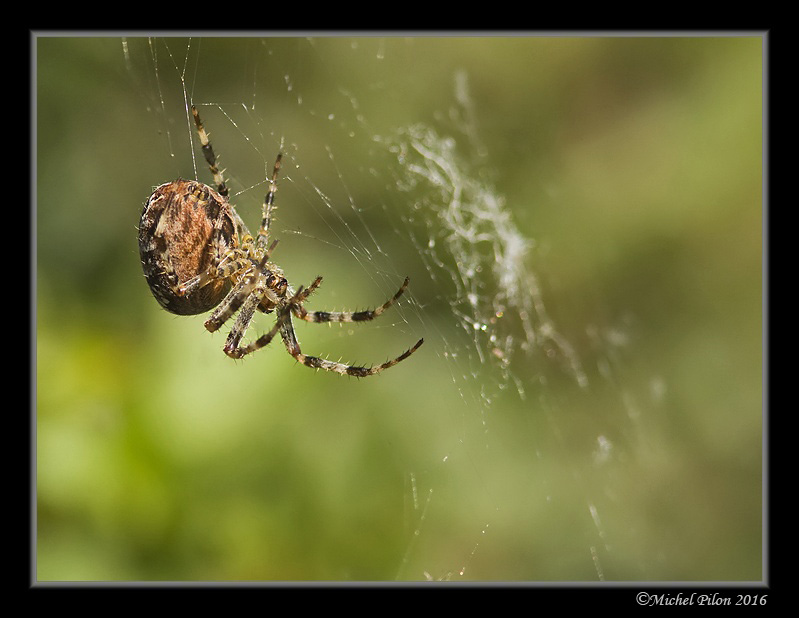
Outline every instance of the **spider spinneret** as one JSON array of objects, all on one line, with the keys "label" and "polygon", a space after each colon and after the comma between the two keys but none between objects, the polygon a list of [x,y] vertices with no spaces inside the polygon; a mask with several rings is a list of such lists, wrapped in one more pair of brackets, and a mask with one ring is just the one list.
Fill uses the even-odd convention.
[{"label": "spider spinneret", "polygon": [[[229,200],[229,193],[222,174],[217,167],[215,154],[196,107],[191,106],[203,153],[216,184],[216,190],[198,181],[176,180],[157,187],[145,203],[140,221],[138,239],[141,261],[147,282],[154,297],[165,310],[178,315],[194,315],[214,310],[204,324],[209,333],[216,331],[238,312],[223,349],[229,357],[239,359],[265,346],[279,333],[289,354],[305,366],[357,377],[374,375],[406,359],[422,345],[423,339],[399,356],[380,365],[369,367],[352,366],[304,354],[301,350],[293,326],[292,317],[314,323],[370,321],[395,304],[410,283],[407,277],[393,297],[375,309],[356,312],[307,311],[303,303],[322,284],[319,276],[306,288],[301,286],[295,291],[271,256],[278,242],[268,243],[282,154],[278,154],[264,201],[261,225],[257,236],[253,237]],[[268,332],[246,345],[240,345],[256,311],[277,314],[276,322]]]}]

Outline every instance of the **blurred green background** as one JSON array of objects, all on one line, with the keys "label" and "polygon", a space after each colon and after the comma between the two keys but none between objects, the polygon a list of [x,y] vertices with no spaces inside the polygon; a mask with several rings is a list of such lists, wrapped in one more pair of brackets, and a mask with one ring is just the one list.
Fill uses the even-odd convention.
[{"label": "blurred green background", "polygon": [[[292,38],[237,39],[33,38],[36,61],[36,577],[39,581],[154,580],[450,580],[477,581],[762,580],[762,403],[763,39],[740,37]],[[379,363],[426,337],[417,355],[378,377],[358,381],[299,367],[277,342],[243,362],[230,361],[221,351],[226,331],[209,335],[202,317],[176,317],[159,309],[142,278],[135,236],[142,205],[154,186],[181,176],[211,179],[192,159],[182,86],[188,99],[199,104],[245,220],[256,227],[265,177],[279,148],[289,153],[278,196],[279,261],[295,286],[326,276],[313,308],[354,309],[381,303],[410,274],[410,295],[391,316],[356,328],[297,326],[304,351],[353,362]],[[382,175],[374,139],[418,121],[445,131],[458,127],[456,74],[467,75],[475,135],[459,137],[463,154],[502,196],[514,223],[532,244],[527,258],[554,324],[580,359],[589,383],[584,389],[542,349],[513,359],[512,369],[527,398],[479,366],[443,284],[421,262],[405,226],[414,198]],[[348,234],[362,243],[372,235],[384,251],[356,258]],[[272,321],[262,315],[255,330],[264,331]]]}]

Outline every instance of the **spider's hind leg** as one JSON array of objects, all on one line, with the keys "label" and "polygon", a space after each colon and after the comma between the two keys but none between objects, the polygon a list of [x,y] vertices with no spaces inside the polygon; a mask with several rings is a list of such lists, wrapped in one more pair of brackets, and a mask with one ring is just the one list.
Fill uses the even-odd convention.
[{"label": "spider's hind leg", "polygon": [[341,375],[347,375],[357,377],[366,377],[378,374],[384,370],[390,368],[409,357],[423,344],[424,340],[420,339],[416,344],[397,357],[382,364],[375,366],[368,367],[358,366],[352,366],[342,363],[303,354],[298,347],[293,351],[289,348],[289,353],[298,361],[304,365],[311,368],[321,369],[337,373]]},{"label": "spider's hind leg", "polygon": [[356,377],[366,377],[377,374],[384,370],[394,366],[411,355],[423,344],[424,340],[420,339],[416,344],[397,357],[382,364],[370,367],[354,366],[339,362],[332,361],[318,357],[307,355],[302,352],[296,337],[291,320],[291,310],[283,310],[280,315],[276,327],[280,326],[280,332],[287,350],[297,361],[308,367]]}]

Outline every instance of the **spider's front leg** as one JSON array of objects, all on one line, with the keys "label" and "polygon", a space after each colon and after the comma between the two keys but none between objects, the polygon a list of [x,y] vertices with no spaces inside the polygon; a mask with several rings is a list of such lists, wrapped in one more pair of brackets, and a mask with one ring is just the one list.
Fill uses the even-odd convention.
[{"label": "spider's front leg", "polygon": [[[317,288],[321,282],[321,277],[317,277],[308,289],[304,291],[301,299],[297,302],[292,301],[292,311],[296,317],[305,321],[314,323],[337,322],[343,323],[368,321],[377,318],[390,307],[397,302],[409,285],[409,279],[407,276],[396,294],[382,305],[374,309],[355,312],[335,312],[319,311],[309,312],[301,305],[307,296]],[[294,297],[299,296],[300,292]]]}]

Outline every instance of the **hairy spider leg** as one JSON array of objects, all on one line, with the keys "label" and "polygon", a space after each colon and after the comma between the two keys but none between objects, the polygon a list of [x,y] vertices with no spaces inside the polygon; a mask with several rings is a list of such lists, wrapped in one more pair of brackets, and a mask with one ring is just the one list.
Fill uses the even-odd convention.
[{"label": "hairy spider leg", "polygon": [[213,176],[219,193],[224,197],[228,197],[228,189],[225,183],[222,172],[218,169],[216,162],[216,156],[209,138],[209,134],[206,132],[196,107],[192,104],[191,110],[201,144],[203,154]]},{"label": "hairy spider leg", "polygon": [[281,310],[278,320],[278,324],[286,349],[297,361],[308,367],[356,377],[366,377],[375,375],[395,365],[410,356],[423,344],[424,340],[420,339],[415,345],[395,358],[379,365],[369,367],[348,365],[344,363],[332,361],[318,357],[307,355],[302,352],[294,331],[291,319],[291,310],[287,308]]},{"label": "hairy spider leg", "polygon": [[[239,343],[257,308],[258,303],[255,302],[245,323],[241,319],[241,313],[235,324],[242,327],[234,338],[232,331],[225,346],[225,353],[235,358],[240,358],[269,344],[281,326],[281,322],[279,318],[275,325],[270,331],[247,346],[239,347]],[[242,285],[241,290],[234,299],[232,293],[229,305],[224,312],[228,315],[223,320],[223,315],[216,316],[216,311],[206,323],[206,327],[212,332],[218,329],[242,304],[247,296]],[[302,302],[316,289],[321,281],[322,277],[318,277],[307,289],[300,288],[287,303],[289,307]],[[275,240],[269,250],[271,251],[277,243]],[[254,286],[250,286],[247,290],[253,290]],[[246,311],[243,307],[242,312]]]},{"label": "hairy spider leg", "polygon": [[[201,144],[201,148],[205,159],[213,176],[219,194],[225,198],[229,198],[229,192],[223,175],[223,171],[218,169],[217,164],[217,159],[210,140],[210,134],[206,132],[196,107],[192,105],[191,110]],[[233,210],[237,224],[244,233],[249,234],[247,227],[234,208]]]},{"label": "hairy spider leg", "polygon": [[[372,310],[367,310],[356,312],[332,312],[320,311],[308,312],[300,303],[292,304],[292,311],[297,318],[314,323],[337,322],[341,322],[345,323],[367,321],[372,320],[378,317],[396,302],[405,291],[409,284],[409,278],[406,277],[402,285],[392,298],[387,301],[382,305]],[[321,276],[311,286],[314,290],[321,282]],[[313,290],[309,289],[307,296]]]},{"label": "hairy spider leg", "polygon": [[239,281],[230,291],[209,317],[204,323],[205,328],[210,332],[216,332],[231,317],[239,310],[247,298],[250,297],[257,284],[258,274],[255,272],[242,277]]},{"label": "hairy spider leg", "polygon": [[290,301],[294,310],[295,306],[301,305],[308,297],[312,293],[318,288],[322,281],[322,277],[318,276],[307,289],[301,286]]},{"label": "hairy spider leg", "polygon": [[279,317],[274,325],[270,330],[270,331],[261,336],[255,341],[244,347],[236,347],[229,350],[227,348],[228,343],[230,343],[230,336],[225,350],[228,355],[234,358],[241,358],[269,344],[280,329],[282,324],[281,320]]},{"label": "hairy spider leg", "polygon": [[274,166],[272,176],[270,180],[270,188],[264,199],[262,221],[258,236],[257,243],[258,247],[265,247],[268,241],[269,230],[272,220],[272,214],[275,208],[275,197],[277,190],[277,179],[279,171],[281,167],[282,153],[278,153]]},{"label": "hairy spider leg", "polygon": [[265,291],[265,285],[261,277],[257,277],[262,280],[246,298],[227,338],[223,351],[229,356],[233,358],[241,358],[244,354],[239,346],[240,342],[251,322],[258,306]]}]

